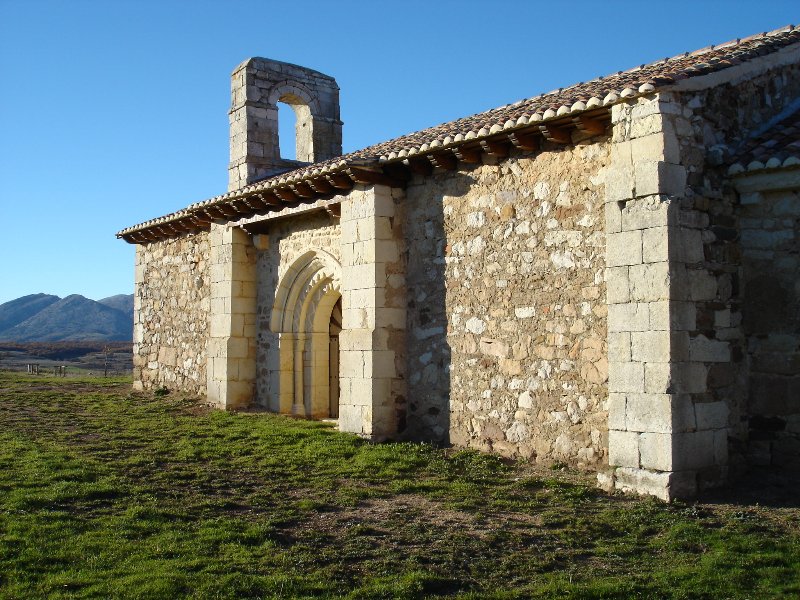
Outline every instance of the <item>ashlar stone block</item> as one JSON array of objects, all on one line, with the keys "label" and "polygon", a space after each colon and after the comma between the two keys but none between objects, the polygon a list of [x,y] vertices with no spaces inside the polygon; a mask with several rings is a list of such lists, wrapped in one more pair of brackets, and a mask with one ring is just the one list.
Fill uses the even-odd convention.
[{"label": "ashlar stone block", "polygon": [[639,459],[639,434],[635,432],[609,430],[609,464],[615,466],[629,467],[638,468],[640,464]]},{"label": "ashlar stone block", "polygon": [[606,236],[607,243],[606,260],[607,267],[615,267],[625,265],[639,265],[642,261],[642,235],[641,231],[635,230],[616,233],[611,233]]},{"label": "ashlar stone block", "polygon": [[696,425],[694,409],[691,399],[688,395],[668,394],[651,394],[626,394],[626,429],[630,431],[670,434],[676,432],[683,432],[695,430]]},{"label": "ashlar stone block", "polygon": [[635,167],[635,192],[637,197],[661,194],[682,196],[685,192],[686,186],[686,167],[679,165],[656,161],[636,162]]},{"label": "ashlar stone block", "polygon": [[666,363],[671,360],[671,351],[670,336],[667,332],[655,331],[646,331],[642,332],[630,332],[631,346],[631,357],[634,362],[657,362]]},{"label": "ashlar stone block", "polygon": [[632,301],[639,302],[650,302],[662,300],[668,300],[671,296],[670,264],[665,262],[636,265],[629,267],[630,296]]},{"label": "ashlar stone block", "polygon": [[672,450],[673,436],[665,433],[646,432],[639,435],[639,444],[640,460],[642,468],[660,471],[673,471],[673,459]]},{"label": "ashlar stone block", "polygon": [[722,401],[717,402],[699,403],[694,406],[696,415],[698,429],[720,429],[728,427],[729,409],[726,402]]},{"label": "ashlar stone block", "polygon": [[626,304],[613,304],[608,307],[608,332],[635,331],[646,331],[650,329],[650,316],[649,305],[646,303],[630,303]]},{"label": "ashlar stone block", "polygon": [[617,363],[609,362],[609,392],[617,392],[621,393],[634,392],[645,392],[645,365],[642,363],[631,362]]},{"label": "ashlar stone block", "polygon": [[677,208],[669,197],[658,194],[633,200],[626,203],[621,215],[623,231],[641,230],[653,227],[677,225]]}]

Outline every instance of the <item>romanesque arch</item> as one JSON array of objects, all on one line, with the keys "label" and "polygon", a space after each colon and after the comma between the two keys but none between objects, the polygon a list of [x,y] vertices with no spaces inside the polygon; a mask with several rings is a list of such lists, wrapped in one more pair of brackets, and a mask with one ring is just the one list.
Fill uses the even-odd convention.
[{"label": "romanesque arch", "polygon": [[296,160],[304,162],[314,162],[314,147],[313,116],[319,113],[318,103],[313,93],[300,83],[287,81],[279,82],[270,92],[268,101],[271,106],[277,106],[278,101],[291,107],[295,115],[295,134]]},{"label": "romanesque arch", "polygon": [[341,326],[341,266],[335,258],[323,251],[309,251],[297,258],[282,277],[277,288],[270,321],[271,330],[277,334],[279,354],[279,409],[281,413],[317,418],[336,416],[338,412],[338,385],[331,385],[332,371],[338,370],[338,330]]}]

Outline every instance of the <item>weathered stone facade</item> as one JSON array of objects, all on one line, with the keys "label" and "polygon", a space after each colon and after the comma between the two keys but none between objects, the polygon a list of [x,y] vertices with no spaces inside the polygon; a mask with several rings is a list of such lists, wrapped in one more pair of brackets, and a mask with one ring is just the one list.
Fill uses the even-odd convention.
[{"label": "weathered stone facade", "polygon": [[133,373],[135,386],[142,390],[163,387],[186,390],[191,393],[206,393],[206,355],[209,331],[210,301],[209,295],[210,251],[209,236],[206,232],[195,235],[137,246],[135,271]]},{"label": "weathered stone facade", "polygon": [[[311,121],[298,118],[298,156],[310,162],[333,157],[341,140],[335,80],[309,69],[253,58],[234,72],[231,118],[231,192],[118,234],[137,245],[135,376],[137,387],[168,386],[203,394],[223,409],[252,405],[305,418],[337,418],[339,428],[376,440],[399,438],[449,443],[548,464],[559,462],[597,470],[600,485],[673,499],[720,484],[756,465],[800,471],[800,248],[800,30],[789,28],[685,55],[513,104],[282,174],[300,164],[279,157],[275,101],[295,103]],[[758,141],[760,152],[778,156],[732,165]]]},{"label": "weathered stone facade", "polygon": [[409,306],[409,436],[416,439],[435,439],[541,461],[591,465],[603,460],[607,443],[606,387],[607,363],[604,270],[603,173],[609,157],[608,142],[592,139],[567,148],[554,147],[533,157],[521,155],[494,165],[482,165],[468,171],[417,180],[406,188]]}]

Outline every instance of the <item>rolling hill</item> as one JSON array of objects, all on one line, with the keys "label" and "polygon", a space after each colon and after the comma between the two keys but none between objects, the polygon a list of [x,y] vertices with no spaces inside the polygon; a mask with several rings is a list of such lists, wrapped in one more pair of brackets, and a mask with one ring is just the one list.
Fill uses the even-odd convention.
[{"label": "rolling hill", "polygon": [[120,294],[113,296],[98,300],[99,303],[118,310],[130,315],[131,321],[133,318],[133,294],[124,295],[126,294]]},{"label": "rolling hill", "polygon": [[20,342],[45,341],[126,341],[132,340],[132,331],[133,295],[119,295],[95,301],[76,294],[64,298],[43,294],[33,294],[0,305],[0,340]]},{"label": "rolling hill", "polygon": [[0,305],[0,333],[13,327],[31,317],[61,299],[57,296],[45,294],[33,294],[18,298]]}]

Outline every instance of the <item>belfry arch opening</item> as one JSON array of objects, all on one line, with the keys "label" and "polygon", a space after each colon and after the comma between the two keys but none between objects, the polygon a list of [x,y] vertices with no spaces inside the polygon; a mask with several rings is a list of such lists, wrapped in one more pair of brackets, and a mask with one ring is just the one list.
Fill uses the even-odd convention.
[{"label": "belfry arch opening", "polygon": [[280,155],[282,159],[294,160],[304,162],[314,162],[313,135],[313,121],[310,107],[300,96],[290,93],[285,93],[279,97],[277,104],[278,108],[278,134]]},{"label": "belfry arch opening", "polygon": [[324,253],[308,252],[296,260],[284,275],[278,287],[271,319],[271,329],[278,334],[279,372],[271,375],[279,377],[279,409],[281,413],[314,419],[337,418],[339,413],[339,346],[338,341],[342,320],[342,306],[340,286],[340,265],[334,258]]}]

